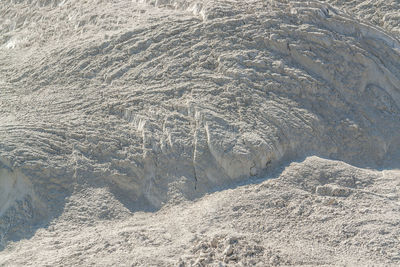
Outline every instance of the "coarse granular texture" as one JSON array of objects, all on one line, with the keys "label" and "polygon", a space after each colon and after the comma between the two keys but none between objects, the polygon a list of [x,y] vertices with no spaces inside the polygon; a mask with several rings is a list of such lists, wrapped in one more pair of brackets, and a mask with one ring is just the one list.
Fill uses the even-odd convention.
[{"label": "coarse granular texture", "polygon": [[305,1],[278,0],[224,1],[160,0],[154,1],[106,0],[2,0],[0,4],[0,266],[27,265],[37,266],[74,265],[144,266],[307,265],[400,265],[400,235],[399,172],[400,164],[400,5],[398,1],[341,1],[337,0]]}]

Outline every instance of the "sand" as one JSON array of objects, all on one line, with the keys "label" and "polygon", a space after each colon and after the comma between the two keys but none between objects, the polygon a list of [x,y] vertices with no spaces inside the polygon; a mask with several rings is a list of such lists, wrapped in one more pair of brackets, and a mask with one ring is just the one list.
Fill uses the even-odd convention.
[{"label": "sand", "polygon": [[0,266],[69,266],[73,265],[124,266],[229,266],[307,265],[395,266],[400,264],[399,222],[400,98],[400,19],[398,1],[142,1],[69,1],[47,0],[16,1],[4,0],[0,5]]}]

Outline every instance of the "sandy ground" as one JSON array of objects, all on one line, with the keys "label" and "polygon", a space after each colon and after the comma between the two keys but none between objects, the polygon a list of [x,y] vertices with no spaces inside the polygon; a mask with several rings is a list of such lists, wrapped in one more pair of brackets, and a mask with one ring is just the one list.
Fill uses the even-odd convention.
[{"label": "sandy ground", "polygon": [[0,266],[11,266],[277,266],[398,266],[400,262],[399,160],[400,152],[400,6],[399,1],[341,1],[337,0],[313,1],[272,0],[268,1],[220,1],[162,0],[152,1],[2,0],[0,4]]},{"label": "sandy ground", "polygon": [[48,266],[103,266],[108,265],[131,266],[283,266],[293,265],[298,266],[397,266],[400,260],[399,228],[400,218],[399,187],[400,171],[380,171],[359,169],[343,163],[314,157],[310,157],[301,162],[290,164],[280,173],[265,180],[255,180],[243,185],[213,193],[193,202],[184,201],[177,195],[172,202],[156,212],[130,212],[108,191],[103,188],[91,189],[77,189],[67,201],[62,215],[36,232],[32,238],[13,243],[0,254],[0,264],[5,265],[35,266],[39,265]]}]

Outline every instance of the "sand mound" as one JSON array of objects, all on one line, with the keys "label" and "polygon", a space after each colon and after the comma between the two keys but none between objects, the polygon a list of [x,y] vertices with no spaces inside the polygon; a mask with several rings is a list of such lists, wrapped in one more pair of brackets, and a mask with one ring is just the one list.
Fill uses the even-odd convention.
[{"label": "sand mound", "polygon": [[[373,6],[367,1],[196,1],[103,1],[99,0],[79,1],[40,0],[22,1],[4,0],[0,4],[0,246],[5,246],[9,240],[17,241],[25,237],[40,238],[35,231],[57,220],[85,225],[95,224],[105,216],[109,220],[128,220],[132,212],[157,210],[165,206],[194,200],[207,194],[256,179],[268,177],[282,166],[311,155],[340,161],[362,168],[390,169],[399,167],[400,151],[400,55],[398,1],[379,1]],[[323,163],[325,172],[306,164],[290,167],[298,173],[290,180],[279,178],[284,185],[281,192],[303,190],[320,198],[344,198],[351,202],[358,185],[346,171],[337,170],[335,160],[332,165]],[[93,211],[83,218],[67,213],[79,214],[81,202],[74,210],[68,206],[74,198],[87,199],[81,195],[104,195],[104,205],[95,200],[86,208]],[[374,183],[365,169],[359,176],[364,187]],[[13,252],[1,252],[7,257],[12,261]],[[387,260],[394,263],[397,256],[389,256]],[[320,207],[322,202],[312,202],[311,206]],[[301,264],[296,261],[288,261],[284,264]],[[105,264],[116,263],[111,257]],[[324,264],[314,259],[310,264]],[[166,259],[160,259],[160,264],[166,264]],[[116,212],[107,211],[115,206]],[[360,206],[353,206],[360,213]]]}]

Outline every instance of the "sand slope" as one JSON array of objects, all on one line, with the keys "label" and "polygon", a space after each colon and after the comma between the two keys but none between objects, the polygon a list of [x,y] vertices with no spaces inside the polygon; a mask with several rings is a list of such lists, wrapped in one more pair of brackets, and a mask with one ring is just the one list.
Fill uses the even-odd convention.
[{"label": "sand slope", "polygon": [[5,0],[0,3],[0,246],[0,264],[9,265],[115,264],[162,265],[187,264],[258,264],[309,265],[355,264],[399,264],[399,227],[397,181],[400,156],[400,54],[398,1],[159,1],[69,1],[47,0],[17,1]]}]

